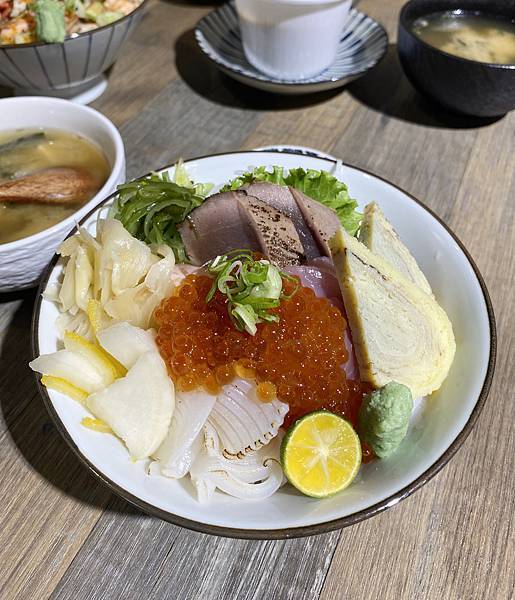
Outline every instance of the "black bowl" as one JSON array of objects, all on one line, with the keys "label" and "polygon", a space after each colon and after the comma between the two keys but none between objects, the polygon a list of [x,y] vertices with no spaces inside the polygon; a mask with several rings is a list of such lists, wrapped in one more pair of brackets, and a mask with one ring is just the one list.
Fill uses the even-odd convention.
[{"label": "black bowl", "polygon": [[515,108],[515,64],[506,65],[483,63],[454,56],[439,50],[423,41],[412,32],[412,25],[417,18],[441,11],[460,10],[482,13],[489,16],[502,17],[515,20],[515,0],[410,0],[401,11],[398,30],[398,51],[401,64],[408,78],[417,89],[451,110],[470,115],[484,117],[494,117],[503,115]]}]

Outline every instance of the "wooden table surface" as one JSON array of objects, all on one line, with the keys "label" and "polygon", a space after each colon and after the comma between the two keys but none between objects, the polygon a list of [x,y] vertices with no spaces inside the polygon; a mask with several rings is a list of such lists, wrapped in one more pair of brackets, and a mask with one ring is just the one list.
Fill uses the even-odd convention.
[{"label": "wooden table surface", "polygon": [[192,32],[195,22],[213,7],[200,1],[182,2],[152,0],[149,11],[110,74],[109,90],[94,105],[120,127],[126,146],[129,178],[178,159],[275,143],[301,144],[318,148],[388,179],[423,200],[451,226],[472,253],[489,287],[497,317],[499,342],[497,368],[490,396],[476,427],[453,460],[430,483],[402,503],[376,517],[349,528],[316,537],[285,541],[248,541],[225,539],[191,532],[143,514],[115,496],[86,471],[56,431],[37,392],[34,376],[26,365],[30,357],[30,323],[35,291],[0,296],[0,599],[36,599],[49,597],[63,599],[307,599],[398,600],[402,599],[513,600],[515,581],[514,517],[515,327],[514,295],[515,277],[515,112],[495,122],[484,123],[448,114],[419,98],[400,71],[394,41],[401,0],[362,1],[359,8],[380,20],[388,30],[391,46],[380,67],[345,89],[308,97],[280,98],[247,88],[220,74],[197,50]]}]

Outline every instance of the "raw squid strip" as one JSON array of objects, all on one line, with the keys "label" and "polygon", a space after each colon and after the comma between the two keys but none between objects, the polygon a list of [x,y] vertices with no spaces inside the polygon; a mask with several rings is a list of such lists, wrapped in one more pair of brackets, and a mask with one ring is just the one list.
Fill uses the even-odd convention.
[{"label": "raw squid strip", "polygon": [[216,488],[232,496],[242,499],[262,500],[272,495],[285,481],[279,461],[280,447],[282,434],[277,435],[272,442],[258,450],[251,455],[235,459],[229,459],[224,456],[221,450],[219,437],[215,429],[208,421],[204,428],[204,444],[190,471],[190,476],[200,502],[209,502]]},{"label": "raw squid strip", "polygon": [[256,398],[255,391],[255,384],[242,379],[238,379],[224,387],[217,400],[209,417],[209,422],[214,428],[219,436],[223,455],[227,458],[239,458],[258,450],[276,436],[288,411],[288,405],[276,399],[265,404]]},{"label": "raw squid strip", "polygon": [[216,397],[205,393],[206,392],[177,392],[175,409],[167,436],[153,456],[158,463],[161,474],[168,477],[178,478],[182,477],[188,472],[200,446],[198,439],[201,431],[216,401]]}]

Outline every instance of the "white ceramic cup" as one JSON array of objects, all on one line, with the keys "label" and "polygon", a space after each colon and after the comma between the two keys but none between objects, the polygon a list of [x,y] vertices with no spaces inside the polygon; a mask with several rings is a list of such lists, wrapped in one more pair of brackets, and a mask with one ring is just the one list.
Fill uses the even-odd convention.
[{"label": "white ceramic cup", "polygon": [[247,58],[252,65],[267,75],[277,78],[292,80],[309,78],[319,74],[329,67],[335,59],[342,30],[348,16],[352,0],[236,0],[236,7],[239,17],[243,46]]}]

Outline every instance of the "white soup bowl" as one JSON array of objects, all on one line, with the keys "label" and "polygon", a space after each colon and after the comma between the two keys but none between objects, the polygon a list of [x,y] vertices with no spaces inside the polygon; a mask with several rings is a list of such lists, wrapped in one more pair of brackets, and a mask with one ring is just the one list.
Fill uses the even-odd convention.
[{"label": "white soup bowl", "polygon": [[43,97],[19,97],[0,100],[0,132],[21,129],[58,129],[68,131],[85,138],[94,143],[103,151],[110,165],[110,175],[105,183],[95,196],[70,216],[51,227],[33,235],[11,242],[0,245],[0,292],[8,292],[31,287],[37,284],[41,274],[55,252],[58,245],[77,222],[104,198],[116,189],[117,185],[125,180],[125,155],[123,141],[116,127],[104,116],[93,109],[75,104],[66,100]]}]

